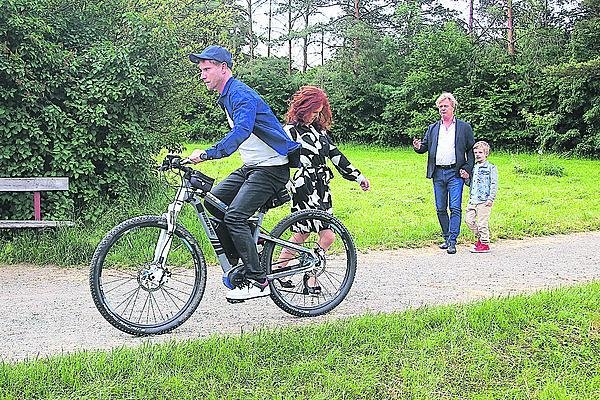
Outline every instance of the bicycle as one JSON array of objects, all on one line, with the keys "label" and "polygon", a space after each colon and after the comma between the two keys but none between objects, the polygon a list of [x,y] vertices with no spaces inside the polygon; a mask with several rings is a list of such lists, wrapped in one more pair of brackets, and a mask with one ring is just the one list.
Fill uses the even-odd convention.
[{"label": "bicycle", "polygon": [[[193,205],[197,217],[223,271],[223,284],[230,289],[246,284],[242,265],[232,265],[215,231],[215,227],[223,221],[208,216],[201,199],[224,211],[228,206],[210,193],[214,179],[188,166],[190,160],[169,154],[158,169],[163,172],[173,171],[179,174],[180,180],[174,198],[163,215],[138,216],[122,222],[109,231],[97,246],[90,264],[90,287],[94,303],[104,318],[117,329],[127,333],[140,336],[166,333],[183,324],[194,312],[202,299],[206,285],[207,269],[203,252],[198,241],[177,219],[185,203]],[[285,187],[269,199],[249,221],[259,252],[261,264],[267,273],[272,299],[279,308],[292,315],[302,317],[317,316],[329,312],[341,303],[351,288],[356,272],[356,252],[352,237],[344,225],[331,214],[318,210],[302,210],[290,214],[277,223],[270,233],[261,226],[266,212],[291,200]],[[308,222],[316,222],[333,230],[336,236],[335,244],[326,251],[318,246],[318,234],[312,233],[304,243],[291,243],[292,229]],[[317,281],[321,288],[316,294],[306,286],[309,277]]]}]

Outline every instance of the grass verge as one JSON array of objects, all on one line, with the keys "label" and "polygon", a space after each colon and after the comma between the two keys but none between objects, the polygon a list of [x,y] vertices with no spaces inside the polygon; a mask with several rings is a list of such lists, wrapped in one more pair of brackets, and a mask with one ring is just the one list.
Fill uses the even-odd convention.
[{"label": "grass verge", "polygon": [[[434,206],[432,182],[425,178],[426,156],[417,154],[411,149],[389,149],[371,146],[344,145],[340,147],[348,157],[371,181],[372,191],[362,192],[355,182],[346,181],[334,170],[335,178],[331,183],[333,195],[334,213],[350,230],[360,251],[423,246],[439,240],[439,228]],[[490,221],[492,241],[502,238],[520,238],[600,229],[600,165],[600,160],[571,159],[550,155],[512,154],[499,152],[491,154],[490,161],[499,167],[499,190]],[[8,240],[0,238],[0,263],[29,262],[39,264],[87,264],[94,248],[108,230],[125,218],[146,214],[163,214],[173,192],[165,187],[159,187],[154,195],[143,204],[118,204],[95,225],[47,232],[34,231],[22,232]],[[200,166],[204,172],[220,180],[241,164],[239,158],[235,155],[226,159],[208,162]],[[189,208],[179,220],[199,238],[203,236],[192,212]],[[270,212],[267,216],[266,225],[271,226],[289,212],[289,204]],[[474,238],[464,223],[458,242],[471,242]],[[214,262],[213,252],[205,240],[201,240],[208,262]],[[200,144],[188,145],[188,153]],[[465,202],[469,195],[466,188],[463,198]]]},{"label": "grass verge", "polygon": [[540,292],[533,295],[487,300],[471,304],[424,308],[388,315],[370,315],[310,326],[261,331],[234,337],[220,337],[128,349],[122,348],[107,352],[85,352],[11,364],[0,363],[0,399],[128,398],[231,399],[408,399],[470,398],[475,399],[600,399],[600,281],[580,286]]}]

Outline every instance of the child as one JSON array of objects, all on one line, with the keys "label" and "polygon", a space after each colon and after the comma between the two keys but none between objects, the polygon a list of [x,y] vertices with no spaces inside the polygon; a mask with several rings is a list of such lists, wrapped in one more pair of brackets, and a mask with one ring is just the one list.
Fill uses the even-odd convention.
[{"label": "child", "polygon": [[486,161],[490,151],[490,145],[484,141],[478,141],[473,146],[473,150],[476,164],[475,164],[470,182],[470,195],[465,217],[465,222],[478,240],[470,252],[479,253],[485,253],[490,251],[489,243],[490,241],[490,236],[488,223],[491,210],[497,191],[498,174],[496,166]]}]

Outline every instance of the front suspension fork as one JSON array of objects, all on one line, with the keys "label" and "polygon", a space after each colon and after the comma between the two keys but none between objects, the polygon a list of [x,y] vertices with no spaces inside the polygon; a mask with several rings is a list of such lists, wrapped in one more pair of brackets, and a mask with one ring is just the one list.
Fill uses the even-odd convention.
[{"label": "front suspension fork", "polygon": [[153,264],[164,268],[171,245],[178,215],[183,206],[187,193],[186,188],[180,187],[177,192],[175,200],[170,204],[169,204],[167,212],[163,216],[167,222],[167,230],[161,229],[154,252]]}]

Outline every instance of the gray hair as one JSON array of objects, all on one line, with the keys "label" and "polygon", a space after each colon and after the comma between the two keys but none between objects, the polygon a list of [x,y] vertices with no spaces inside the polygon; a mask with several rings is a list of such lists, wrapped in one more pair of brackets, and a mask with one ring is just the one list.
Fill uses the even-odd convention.
[{"label": "gray hair", "polygon": [[443,100],[448,99],[451,103],[452,107],[455,109],[457,108],[458,104],[455,98],[452,93],[447,92],[443,92],[437,99],[435,103],[437,107]]}]

